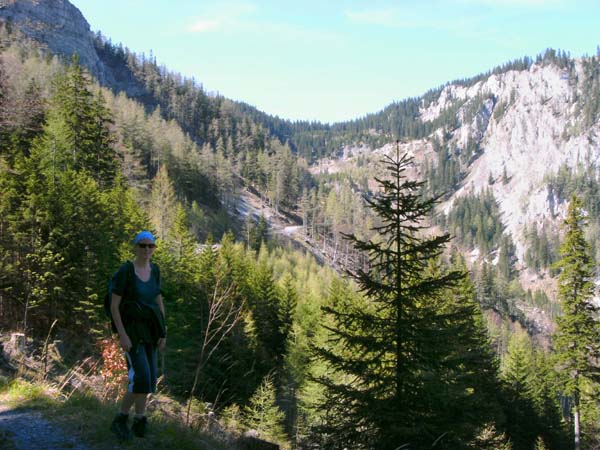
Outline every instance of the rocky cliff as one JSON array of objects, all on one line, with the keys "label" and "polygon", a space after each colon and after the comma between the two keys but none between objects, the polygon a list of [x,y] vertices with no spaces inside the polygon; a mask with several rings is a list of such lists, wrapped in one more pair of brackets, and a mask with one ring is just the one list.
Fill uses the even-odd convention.
[{"label": "rocky cliff", "polygon": [[80,60],[100,82],[104,84],[110,81],[110,77],[99,58],[94,45],[93,36],[89,24],[78,9],[66,0],[0,0],[0,21],[6,22],[29,38],[46,46],[52,52],[70,58],[73,53],[77,53]]},{"label": "rocky cliff", "polygon": [[[522,237],[524,225],[551,220],[555,222],[564,216],[566,204],[555,198],[548,186],[547,175],[556,173],[561,166],[575,168],[581,163],[600,167],[600,122],[586,124],[581,112],[585,109],[585,65],[590,62],[579,59],[569,68],[560,68],[557,64],[535,63],[527,70],[511,71],[498,75],[493,75],[469,87],[450,85],[444,88],[438,100],[421,111],[422,117],[431,120],[455,101],[465,102],[459,113],[460,126],[450,132],[453,145],[460,149],[465,147],[469,139],[477,141],[481,154],[469,168],[461,187],[444,206],[448,211],[454,199],[468,192],[476,192],[490,187],[500,205],[504,225],[515,241],[520,260],[525,250]],[[467,121],[467,112],[475,100],[485,98],[477,112]],[[507,180],[499,182],[507,176]]]},{"label": "rocky cliff", "polygon": [[[548,177],[555,175],[561,166],[575,169],[580,166],[600,168],[600,123],[595,115],[586,113],[597,99],[598,58],[571,59],[566,67],[555,62],[539,61],[528,68],[490,75],[472,84],[451,83],[442,88],[434,100],[421,103],[420,119],[430,123],[448,111],[456,111],[456,124],[442,126],[426,138],[401,142],[401,152],[408,152],[415,156],[417,177],[426,160],[436,165],[438,156],[434,150],[434,141],[445,142],[455,156],[465,152],[468,145],[476,145],[477,153],[470,164],[463,168],[463,178],[458,189],[440,206],[447,214],[456,199],[466,194],[491,189],[499,205],[505,232],[510,234],[516,246],[518,259],[522,262],[527,249],[524,234],[525,228],[532,224],[550,223],[557,229],[566,212],[567,199],[557,197],[549,185]],[[350,169],[357,154],[370,154],[372,159],[379,159],[382,153],[395,152],[395,144],[390,143],[380,148],[368,149],[357,146],[346,148],[344,159],[321,162],[314,172],[338,172]]]}]

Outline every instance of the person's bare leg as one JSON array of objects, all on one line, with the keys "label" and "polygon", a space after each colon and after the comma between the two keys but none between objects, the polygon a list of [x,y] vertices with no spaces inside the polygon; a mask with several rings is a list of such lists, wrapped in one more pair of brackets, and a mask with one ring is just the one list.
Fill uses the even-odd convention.
[{"label": "person's bare leg", "polygon": [[131,408],[136,402],[136,396],[140,395],[141,394],[136,394],[129,392],[127,392],[124,396],[122,401],[121,406],[120,412],[123,414],[129,414],[129,412]]},{"label": "person's bare leg", "polygon": [[143,393],[145,394],[133,394],[134,397],[135,411],[136,416],[139,417],[144,416],[146,411],[146,405],[148,394]]}]

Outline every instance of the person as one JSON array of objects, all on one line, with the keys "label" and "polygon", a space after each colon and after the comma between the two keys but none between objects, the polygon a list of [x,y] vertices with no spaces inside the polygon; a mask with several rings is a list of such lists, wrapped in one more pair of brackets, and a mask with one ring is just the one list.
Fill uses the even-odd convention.
[{"label": "person", "polygon": [[[123,263],[113,278],[112,288],[111,311],[114,324],[118,333],[120,344],[125,353],[128,371],[128,388],[120,404],[120,408],[111,425],[111,429],[120,440],[129,440],[133,434],[142,438],[147,431],[146,405],[149,393],[155,393],[157,378],[157,349],[163,352],[166,342],[165,309],[161,291],[159,267],[150,261],[156,246],[156,239],[150,231],[140,231],[133,240],[135,256],[134,262]],[[133,405],[135,413],[131,429],[128,428],[129,413]]]}]

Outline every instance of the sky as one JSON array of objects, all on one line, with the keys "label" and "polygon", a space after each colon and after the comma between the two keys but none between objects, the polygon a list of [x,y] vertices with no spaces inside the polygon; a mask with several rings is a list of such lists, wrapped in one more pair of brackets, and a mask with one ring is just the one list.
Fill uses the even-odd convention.
[{"label": "sky", "polygon": [[292,120],[313,120],[331,123],[354,119],[379,111],[392,102],[418,96],[449,81],[470,77],[487,71],[498,65],[525,56],[534,57],[548,48],[565,50],[575,57],[596,54],[600,41],[600,2],[596,0],[348,0],[71,0],[87,19],[92,29],[137,53],[153,54],[158,63],[200,83],[206,91],[247,103],[269,114]]}]

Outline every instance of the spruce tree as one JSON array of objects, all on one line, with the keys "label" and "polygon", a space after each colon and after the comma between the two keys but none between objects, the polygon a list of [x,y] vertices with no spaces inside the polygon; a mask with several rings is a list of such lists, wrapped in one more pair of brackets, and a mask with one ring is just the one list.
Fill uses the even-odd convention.
[{"label": "spruce tree", "polygon": [[502,379],[505,385],[503,398],[506,402],[507,430],[512,439],[515,450],[530,449],[541,431],[539,419],[535,411],[534,398],[534,392],[536,377],[535,355],[532,344],[526,332],[517,330],[509,339],[508,348],[503,360],[502,369]]},{"label": "spruce tree", "polygon": [[[332,325],[325,325],[331,335],[331,345],[316,348],[315,352],[331,369],[317,380],[325,387],[325,397],[320,409],[327,411],[322,432],[332,437],[325,448],[340,448],[392,450],[409,443],[413,449],[428,448],[441,435],[436,435],[443,420],[441,411],[432,409],[426,397],[436,383],[437,390],[447,388],[457,379],[451,371],[449,354],[459,358],[456,348],[448,349],[448,359],[443,358],[446,324],[457,317],[454,312],[442,313],[436,301],[444,290],[453,286],[465,276],[461,270],[433,271],[426,269],[439,257],[450,235],[424,235],[424,221],[432,211],[438,198],[423,199],[420,194],[423,183],[407,179],[404,172],[412,165],[412,159],[406,155],[384,158],[387,179],[376,179],[382,189],[374,199],[365,199],[382,223],[374,227],[375,237],[365,242],[352,235],[347,236],[356,249],[369,255],[369,267],[352,274],[365,298],[359,305],[325,306],[324,311],[331,317]],[[435,378],[445,370],[438,367],[448,361],[448,379]]]},{"label": "spruce tree", "polygon": [[285,327],[281,313],[280,294],[274,279],[273,270],[268,261],[267,249],[263,246],[260,251],[259,258],[249,281],[251,294],[250,305],[253,317],[256,323],[256,333],[264,352],[266,367],[272,367],[280,364],[285,351],[285,338],[284,331]]},{"label": "spruce tree", "polygon": [[600,331],[596,317],[599,310],[592,301],[594,294],[593,271],[594,263],[592,259],[589,245],[584,236],[584,230],[587,223],[580,199],[573,194],[568,210],[567,217],[564,222],[565,235],[563,243],[560,248],[560,259],[555,265],[560,271],[558,279],[558,296],[563,314],[557,318],[557,328],[553,338],[553,342],[556,359],[556,368],[560,375],[561,385],[564,395],[572,398],[572,415],[574,438],[574,448],[578,450],[582,449],[580,419],[582,395],[585,391],[586,384],[600,382],[600,371],[596,362],[600,356]]},{"label": "spruce tree", "polygon": [[[46,137],[43,143],[54,160],[59,161],[68,168],[87,171],[102,187],[111,183],[116,173],[117,163],[108,126],[112,120],[101,93],[95,95],[90,92],[87,76],[75,56],[71,64],[64,73],[55,79],[53,87],[54,91],[51,100],[52,107],[49,114],[46,127]],[[54,138],[60,138],[64,146],[57,155]],[[53,132],[54,128],[59,131]]]},{"label": "spruce tree", "polygon": [[276,394],[272,376],[268,375],[264,379],[251,398],[248,405],[244,409],[244,422],[248,427],[257,431],[260,438],[282,444],[286,444],[288,440],[283,427],[284,418],[284,414],[276,404]]}]

